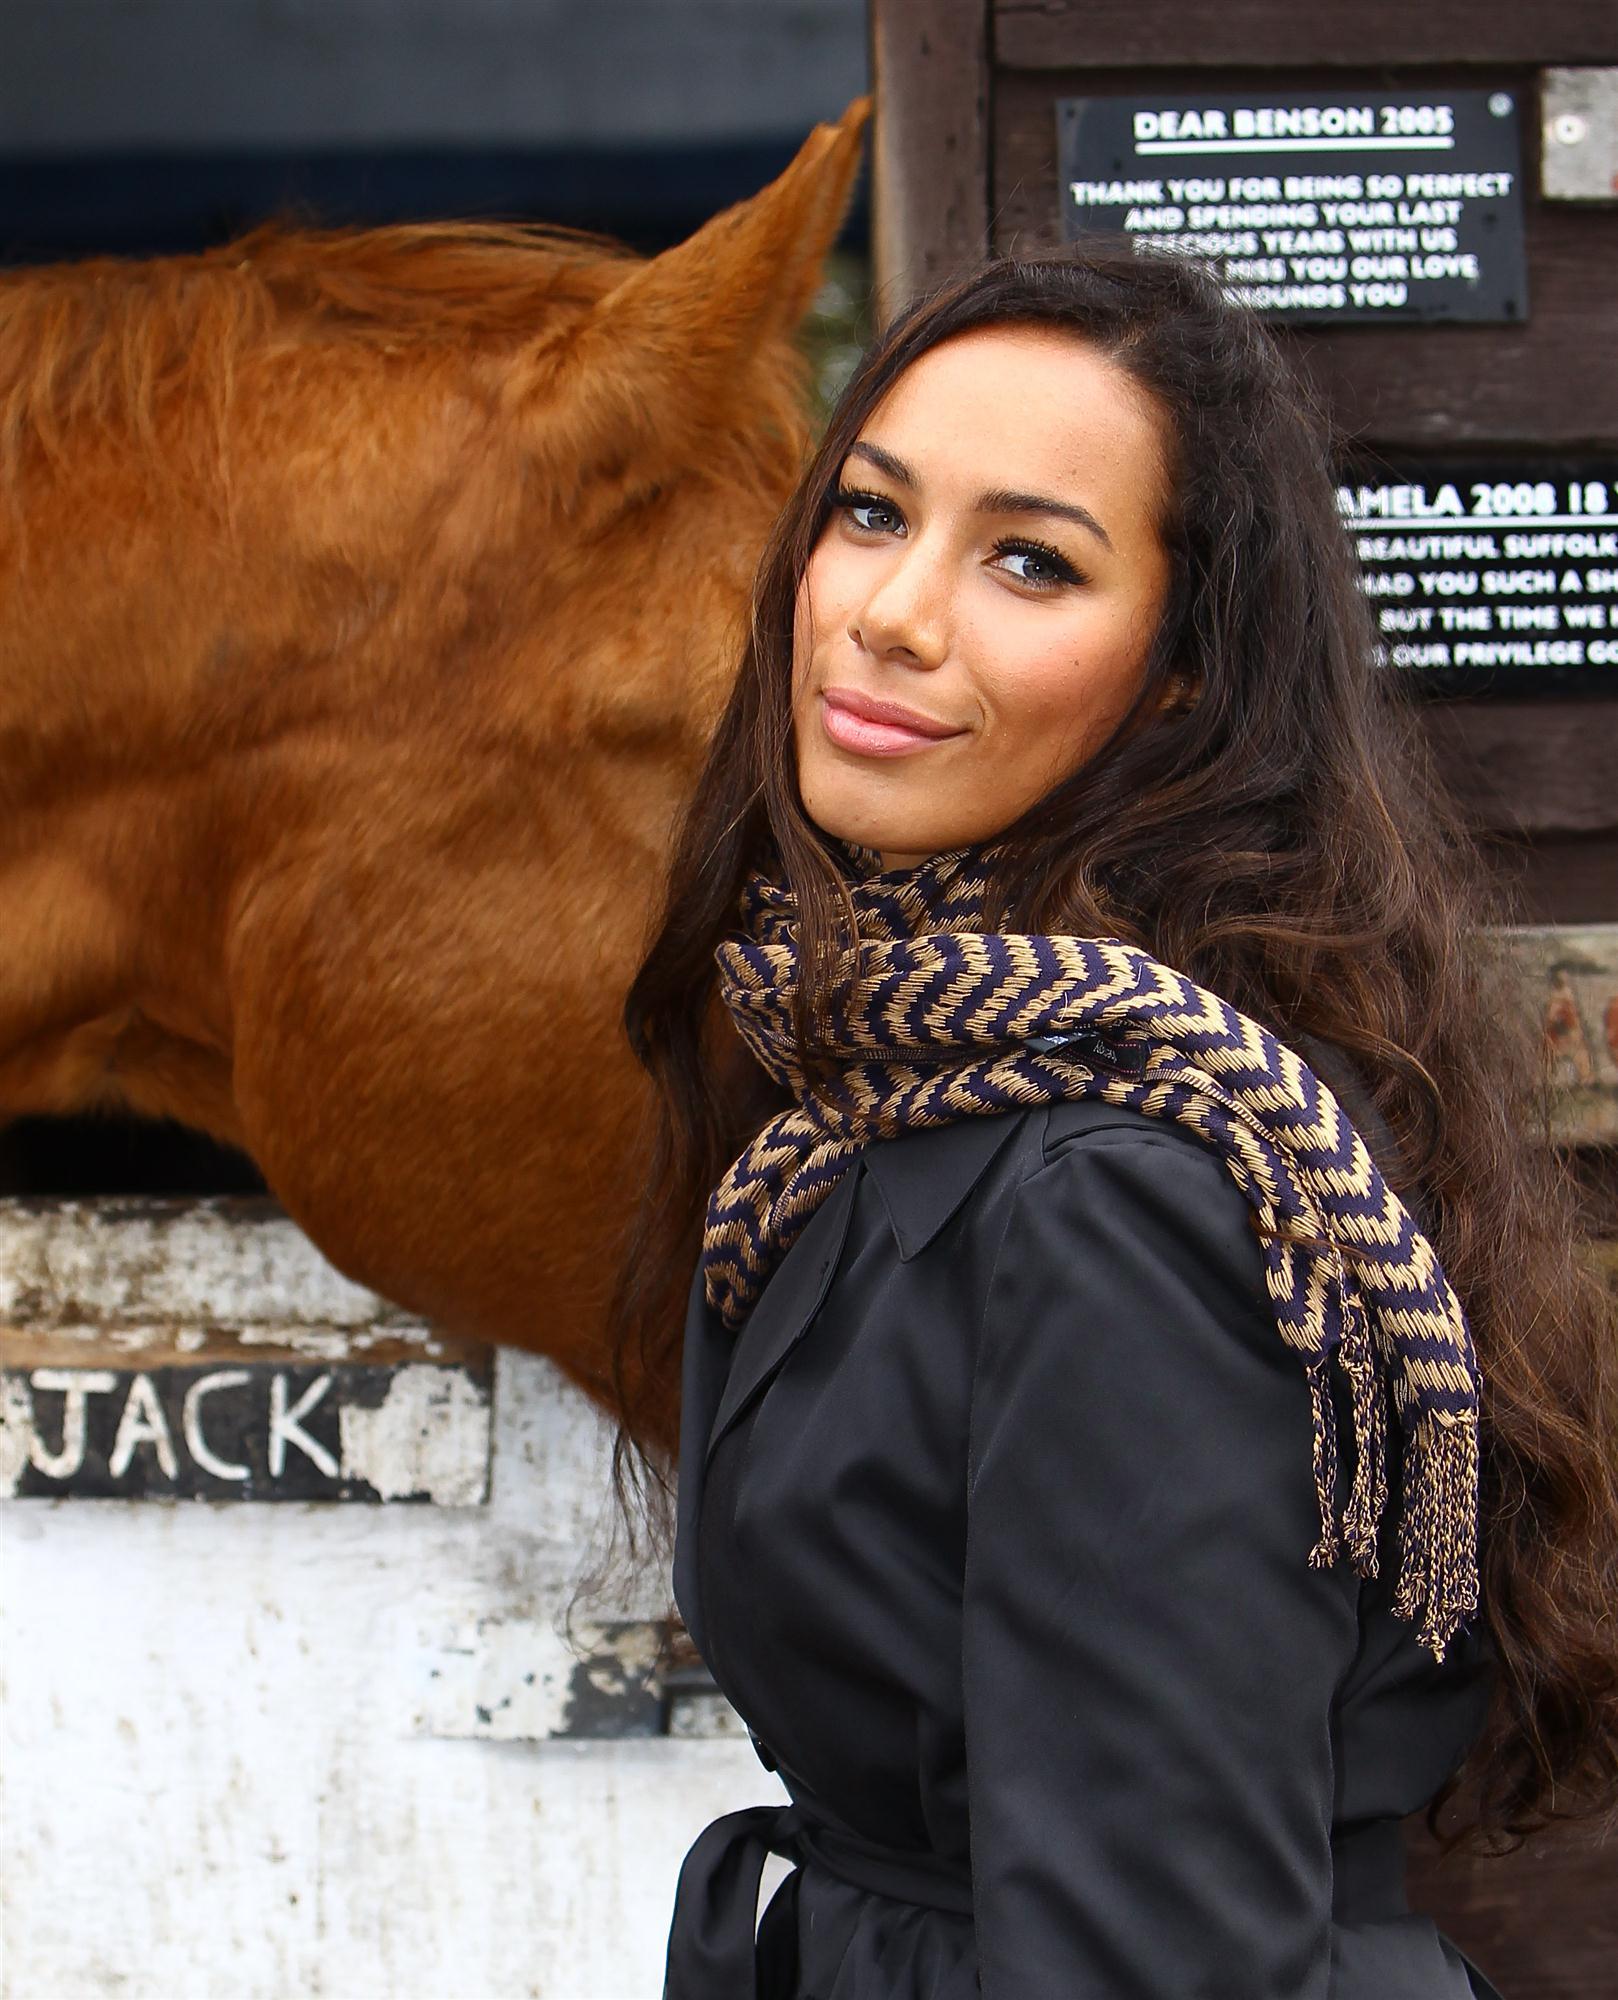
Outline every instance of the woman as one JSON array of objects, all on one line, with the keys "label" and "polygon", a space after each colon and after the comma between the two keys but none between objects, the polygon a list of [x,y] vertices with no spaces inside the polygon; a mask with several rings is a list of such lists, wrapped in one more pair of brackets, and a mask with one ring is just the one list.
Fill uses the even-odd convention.
[{"label": "woman", "polygon": [[[1569,1198],[1546,1152],[1522,1139],[1536,1072],[1472,942],[1485,911],[1465,838],[1440,804],[1373,646],[1314,418],[1262,329],[1173,262],[1069,258],[995,263],[908,313],[865,355],[762,565],[750,646],[677,845],[666,909],[625,1015],[663,1103],[660,1147],[617,1310],[628,1445],[669,1381],[687,1277],[675,1594],[692,1636],[794,1804],[728,1816],[703,1832],[683,1864],[670,1940],[667,1998],[1186,2000],[1427,2000],[1492,1990],[1403,1898],[1399,1822],[1468,1771],[1472,1820],[1490,1834],[1612,1802],[1618,1768],[1611,1315],[1574,1253]],[[761,1866],[771,1848],[797,1864],[753,1934]],[[623,1453],[619,1468],[655,1496],[656,1460]]]}]

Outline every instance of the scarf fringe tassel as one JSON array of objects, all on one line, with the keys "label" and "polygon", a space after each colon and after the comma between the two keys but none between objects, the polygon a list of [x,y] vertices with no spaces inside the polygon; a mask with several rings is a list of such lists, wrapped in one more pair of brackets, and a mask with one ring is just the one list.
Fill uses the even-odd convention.
[{"label": "scarf fringe tassel", "polygon": [[[1474,1508],[1478,1477],[1478,1432],[1474,1419],[1450,1421],[1429,1413],[1414,1421],[1405,1434],[1394,1615],[1418,1623],[1418,1641],[1441,1662],[1454,1635],[1478,1606],[1479,1590]],[[1339,1516],[1337,1505],[1339,1466],[1337,1414],[1331,1378],[1333,1354],[1320,1355],[1308,1367],[1314,1430],[1314,1466],[1321,1535],[1308,1560],[1312,1566],[1326,1569],[1345,1556],[1356,1575],[1368,1580],[1378,1575],[1378,1534],[1387,1499],[1387,1397],[1364,1305],[1345,1288],[1343,1331],[1334,1354],[1347,1384],[1354,1449],[1353,1476]]]}]

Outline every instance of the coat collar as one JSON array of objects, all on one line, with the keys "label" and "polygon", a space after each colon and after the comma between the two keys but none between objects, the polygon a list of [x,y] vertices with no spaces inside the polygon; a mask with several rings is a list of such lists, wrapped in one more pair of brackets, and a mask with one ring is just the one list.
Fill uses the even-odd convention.
[{"label": "coat collar", "polygon": [[880,1192],[903,1261],[909,1262],[925,1248],[954,1215],[1022,1119],[1021,1111],[964,1117],[948,1125],[921,1129],[868,1145],[864,1154],[865,1167]]}]

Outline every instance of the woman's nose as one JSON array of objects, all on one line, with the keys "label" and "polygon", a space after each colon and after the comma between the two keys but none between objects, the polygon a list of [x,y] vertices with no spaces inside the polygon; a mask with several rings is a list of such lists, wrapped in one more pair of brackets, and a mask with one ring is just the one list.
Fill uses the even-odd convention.
[{"label": "woman's nose", "polygon": [[848,630],[856,643],[875,657],[896,659],[905,664],[924,667],[938,666],[947,655],[948,595],[937,557],[914,542],[892,556],[863,602],[854,607]]}]

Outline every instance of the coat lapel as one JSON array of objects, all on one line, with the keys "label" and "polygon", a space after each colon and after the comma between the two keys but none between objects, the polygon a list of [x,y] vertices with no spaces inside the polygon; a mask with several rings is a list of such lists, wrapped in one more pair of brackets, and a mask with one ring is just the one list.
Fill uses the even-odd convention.
[{"label": "coat lapel", "polygon": [[735,1342],[731,1363],[704,1453],[705,1462],[729,1427],[781,1364],[810,1324],[829,1287],[849,1227],[861,1165],[857,1156],[829,1194],[825,1197],[768,1280]]},{"label": "coat lapel", "polygon": [[768,1281],[740,1335],[731,1335],[706,1300],[700,1262],[692,1278],[684,1332],[680,1457],[677,1490],[677,1531],[672,1572],[674,1598],[699,1653],[706,1650],[698,1581],[699,1526],[708,1459],[721,1435],[731,1426],[807,1330],[829,1286],[848,1231],[861,1164],[857,1160],[831,1190]]},{"label": "coat lapel", "polygon": [[738,1337],[730,1334],[706,1302],[700,1263],[692,1279],[684,1335],[681,1437],[673,1582],[675,1599],[699,1652],[704,1648],[697,1561],[700,1516],[708,1462],[721,1439],[752,1403],[809,1329],[832,1284],[848,1236],[861,1175],[869,1173],[882,1201],[902,1260],[908,1261],[936,1237],[1021,1122],[1022,1114],[971,1118],[867,1146],[829,1193],[770,1277]]}]

